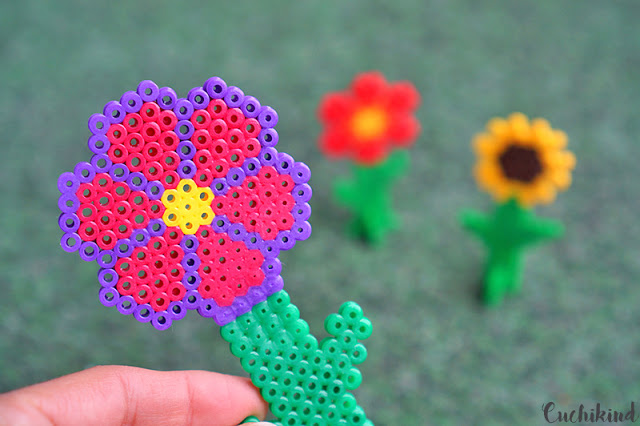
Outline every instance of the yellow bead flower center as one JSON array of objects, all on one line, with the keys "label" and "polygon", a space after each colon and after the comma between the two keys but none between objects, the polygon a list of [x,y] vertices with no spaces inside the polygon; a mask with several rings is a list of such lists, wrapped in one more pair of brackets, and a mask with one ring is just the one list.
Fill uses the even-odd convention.
[{"label": "yellow bead flower center", "polygon": [[169,226],[179,226],[184,234],[195,234],[201,225],[208,225],[214,220],[214,214],[211,208],[211,203],[214,197],[210,188],[206,187],[204,188],[198,187],[194,181],[190,179],[182,179],[176,189],[166,190],[161,199],[166,209],[163,218],[164,222]]},{"label": "yellow bead flower center", "polygon": [[351,128],[357,141],[368,141],[380,136],[382,133],[386,131],[388,118],[384,111],[378,107],[366,107],[357,111],[353,116],[351,122]]}]

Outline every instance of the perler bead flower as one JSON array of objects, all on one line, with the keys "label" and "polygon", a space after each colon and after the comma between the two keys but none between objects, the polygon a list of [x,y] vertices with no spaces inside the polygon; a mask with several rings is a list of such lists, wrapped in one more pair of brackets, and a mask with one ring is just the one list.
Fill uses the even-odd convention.
[{"label": "perler bead flower", "polygon": [[186,98],[179,98],[170,87],[160,88],[151,81],[142,81],[136,90],[124,93],[120,100],[107,103],[102,114],[93,114],[89,120],[91,161],[78,163],[73,172],[63,173],[58,180],[60,216],[59,225],[64,232],[60,245],[68,252],[78,252],[83,260],[99,262],[100,301],[143,322],[150,322],[158,329],[167,329],[174,320],[182,319],[188,310],[197,310],[203,317],[213,317],[219,325],[225,325],[283,287],[278,252],[293,248],[297,241],[307,239],[312,231],[309,224],[311,188],[307,183],[311,174],[307,166],[276,150],[278,135],[274,128],[278,120],[277,112],[217,77],[211,77],[203,86],[192,89]]},{"label": "perler bead flower", "polygon": [[384,160],[392,149],[409,147],[415,140],[420,130],[419,123],[413,114],[419,104],[420,98],[414,86],[406,81],[389,84],[381,73],[377,72],[360,73],[352,83],[350,90],[326,94],[320,104],[318,115],[325,128],[319,139],[320,148],[330,157],[350,157],[360,164],[372,165]]},{"label": "perler bead flower", "polygon": [[567,135],[559,130],[552,129],[547,121],[539,118],[531,121],[522,113],[513,113],[508,119],[494,118],[487,125],[487,132],[477,135],[474,140],[474,148],[478,156],[475,174],[478,184],[493,195],[500,202],[513,198],[523,206],[530,207],[537,203],[549,203],[553,201],[558,190],[566,190],[571,184],[571,171],[575,166],[576,161],[574,155],[565,149],[567,144]]}]

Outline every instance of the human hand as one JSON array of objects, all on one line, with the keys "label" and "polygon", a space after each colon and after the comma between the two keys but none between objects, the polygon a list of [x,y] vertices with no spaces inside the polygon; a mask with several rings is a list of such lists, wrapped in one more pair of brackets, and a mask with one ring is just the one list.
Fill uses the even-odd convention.
[{"label": "human hand", "polygon": [[[16,390],[0,395],[0,425],[202,425],[235,426],[249,416],[255,416],[263,420],[268,410],[267,405],[249,379],[205,371],[179,371],[161,372],[126,366],[99,366],[41,383]],[[246,423],[253,426],[265,426],[271,423]]]}]

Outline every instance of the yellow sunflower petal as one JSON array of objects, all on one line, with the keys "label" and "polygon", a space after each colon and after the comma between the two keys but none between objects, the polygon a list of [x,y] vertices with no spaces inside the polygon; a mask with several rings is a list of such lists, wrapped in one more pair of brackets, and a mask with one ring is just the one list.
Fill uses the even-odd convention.
[{"label": "yellow sunflower petal", "polygon": [[551,174],[550,179],[560,190],[565,190],[571,185],[572,179],[571,175],[568,171],[564,170],[558,170]]},{"label": "yellow sunflower petal", "polygon": [[473,140],[473,148],[477,155],[482,156],[490,156],[494,155],[501,146],[500,141],[496,140],[494,136],[486,133],[482,133],[475,136]]},{"label": "yellow sunflower petal", "polygon": [[557,149],[562,149],[566,147],[568,142],[568,138],[565,132],[564,132],[560,130],[554,130],[554,147]]},{"label": "yellow sunflower petal", "polygon": [[546,204],[553,202],[556,196],[556,192],[555,188],[553,184],[547,180],[541,180],[540,183],[533,188],[535,196],[534,200],[540,201],[541,203]]},{"label": "yellow sunflower petal", "polygon": [[546,119],[542,118],[536,118],[532,120],[531,121],[531,126],[534,130],[538,131],[539,130],[550,131],[552,130],[550,124]]},{"label": "yellow sunflower petal", "polygon": [[490,189],[493,195],[499,202],[503,202],[515,196],[518,197],[518,192],[517,187],[507,180],[502,177],[498,179],[502,182]]},{"label": "yellow sunflower petal", "polygon": [[509,124],[505,119],[496,117],[491,119],[486,126],[487,130],[498,138],[503,139],[509,138],[511,135]]},{"label": "yellow sunflower petal", "polygon": [[531,129],[528,118],[524,114],[520,113],[514,113],[509,116],[509,124],[514,141],[523,142],[531,140]]},{"label": "yellow sunflower petal", "polygon": [[554,151],[552,152],[545,152],[544,154],[543,161],[546,167],[553,169],[572,170],[575,166],[576,161],[574,154],[568,151]]},{"label": "yellow sunflower petal", "polygon": [[515,196],[519,203],[526,207],[532,206],[536,197],[535,191],[531,188],[521,188]]},{"label": "yellow sunflower petal", "polygon": [[479,185],[484,188],[487,189],[500,184],[500,171],[493,163],[488,161],[480,162],[474,169],[474,174]]},{"label": "yellow sunflower petal", "polygon": [[533,139],[536,145],[542,148],[554,145],[554,134],[552,129],[547,121],[543,119],[538,118],[534,120],[533,119],[531,127]]},{"label": "yellow sunflower petal", "polygon": [[566,151],[562,153],[563,159],[563,163],[564,167],[570,170],[574,169],[576,164],[576,160],[575,156],[572,152],[568,151]]}]

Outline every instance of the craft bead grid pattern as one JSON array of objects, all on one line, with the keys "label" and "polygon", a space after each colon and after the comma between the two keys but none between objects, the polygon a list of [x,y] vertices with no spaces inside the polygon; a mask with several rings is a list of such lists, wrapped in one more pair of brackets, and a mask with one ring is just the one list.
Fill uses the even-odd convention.
[{"label": "craft bead grid pattern", "polygon": [[269,297],[267,301],[257,305],[249,312],[221,329],[222,337],[229,342],[232,353],[240,359],[244,370],[250,374],[253,383],[259,388],[264,399],[268,402],[273,413],[285,426],[306,425],[320,426],[327,425],[372,425],[350,391],[359,387],[362,381],[362,374],[356,366],[367,358],[367,350],[360,341],[368,338],[372,332],[372,324],[364,315],[359,305],[353,302],[345,302],[337,313],[329,315],[325,321],[325,329],[331,336],[319,343],[309,332],[309,326],[300,316],[299,310],[291,303],[288,294],[283,290]]},{"label": "craft bead grid pattern", "polygon": [[77,164],[73,172],[62,173],[58,182],[60,215],[59,224],[64,233],[60,244],[66,251],[79,253],[82,260],[99,262],[100,302],[163,330],[192,309],[224,326],[283,288],[278,253],[309,237],[311,230],[309,223],[311,188],[307,183],[311,174],[307,166],[276,150],[278,135],[275,128],[279,117],[274,110],[217,77],[211,77],[203,86],[192,89],[186,98],[179,98],[170,87],[159,88],[153,81],[142,81],[136,91],[125,92],[120,100],[107,103],[102,114],[95,114],[89,119],[91,160]]}]

